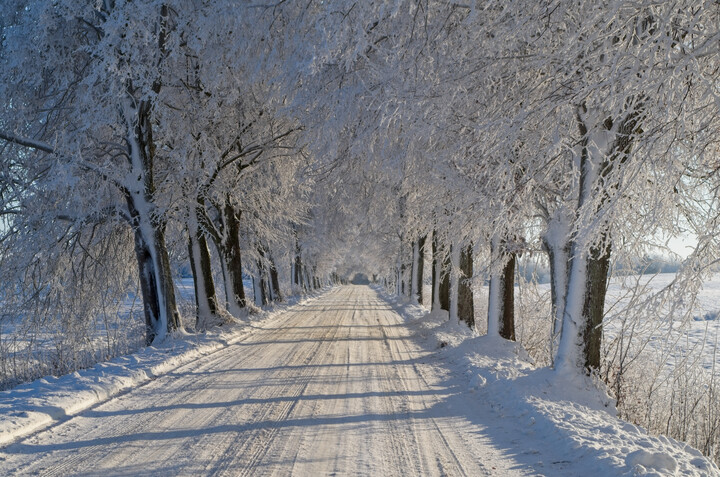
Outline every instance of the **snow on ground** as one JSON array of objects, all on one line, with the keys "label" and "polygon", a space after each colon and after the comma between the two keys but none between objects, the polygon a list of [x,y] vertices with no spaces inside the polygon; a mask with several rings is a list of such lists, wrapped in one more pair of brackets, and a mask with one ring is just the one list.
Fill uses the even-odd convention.
[{"label": "snow on ground", "polygon": [[[129,291],[122,302],[114,306],[110,305],[93,321],[86,323],[79,322],[71,330],[64,329],[62,320],[53,319],[36,323],[24,316],[0,316],[0,390],[8,389],[47,374],[59,375],[75,370],[91,367],[96,363],[134,352],[145,346],[145,327],[142,300],[135,292]],[[184,327],[191,330],[195,328],[195,305],[193,278],[180,278],[175,282],[177,303]],[[252,282],[247,279],[244,283],[247,296],[252,297]],[[219,289],[219,300],[225,300],[223,289]]]},{"label": "snow on ground", "polygon": [[[274,317],[289,307],[298,303],[299,297],[291,297],[286,304],[274,304],[263,312],[249,315],[252,322],[229,325],[200,334],[179,334],[166,340],[164,344],[144,348],[130,355],[120,357],[61,377],[47,376],[0,393],[0,445],[6,444],[31,433],[56,423],[121,393],[134,389],[180,366],[233,344],[247,336],[257,325]],[[313,301],[316,296],[310,295],[303,298],[303,302]],[[183,287],[179,285],[180,293],[183,293]]]},{"label": "snow on ground", "polygon": [[0,394],[0,435],[7,441],[60,420],[59,424],[0,449],[0,472],[94,475],[197,475],[201,474],[286,475],[530,475],[563,476],[655,475],[720,476],[718,468],[697,451],[670,438],[649,436],[643,429],[617,419],[612,401],[592,381],[568,381],[546,368],[535,368],[518,345],[474,334],[462,324],[448,322],[446,313],[428,313],[420,306],[409,305],[367,287],[343,287],[284,313],[273,313],[251,327],[167,341],[165,346],[147,350],[62,378],[46,378]]},{"label": "snow on ground", "polygon": [[602,390],[602,384],[583,380],[573,381],[558,375],[550,368],[536,368],[522,348],[514,343],[475,334],[464,324],[448,322],[446,312],[427,313],[425,309],[394,299],[394,308],[408,318],[409,324],[426,346],[438,348],[437,358],[457,376],[463,376],[471,399],[486,404],[476,419],[486,424],[492,441],[511,455],[521,464],[532,469],[531,475],[566,476],[652,475],[720,476],[717,466],[695,449],[686,444],[664,436],[650,436],[644,429],[616,418],[614,403]]},{"label": "snow on ground", "polygon": [[[613,278],[609,284],[606,305],[608,312],[604,323],[605,333],[610,340],[621,331],[623,325],[622,319],[629,315],[640,315],[642,319],[635,329],[641,331],[639,338],[648,340],[649,347],[661,355],[665,355],[667,367],[672,368],[678,359],[694,353],[701,356],[703,367],[708,370],[717,369],[720,365],[720,355],[716,352],[720,338],[720,275],[717,274],[704,281],[693,304],[682,303],[687,297],[675,296],[656,311],[652,308],[652,316],[642,316],[645,300],[669,287],[676,278],[675,273],[663,273],[655,275],[645,275]],[[635,295],[634,290],[642,290]],[[684,318],[685,313],[691,318]]]}]

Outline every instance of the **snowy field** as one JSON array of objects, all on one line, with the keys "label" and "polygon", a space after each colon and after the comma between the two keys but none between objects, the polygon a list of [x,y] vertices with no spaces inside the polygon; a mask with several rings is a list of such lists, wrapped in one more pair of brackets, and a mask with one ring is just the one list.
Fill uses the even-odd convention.
[{"label": "snowy field", "polygon": [[613,279],[610,284],[606,301],[607,317],[604,325],[607,338],[611,340],[616,339],[621,330],[626,329],[633,314],[642,318],[643,323],[637,325],[645,334],[648,345],[658,353],[667,357],[666,364],[671,367],[690,354],[696,354],[701,361],[701,366],[708,370],[720,369],[720,355],[717,351],[720,335],[720,275],[715,275],[703,284],[694,302],[690,303],[688,297],[669,295],[670,302],[660,304],[655,309],[651,306],[658,301],[652,298],[665,290],[669,291],[676,274],[662,273],[664,274],[623,277]]},{"label": "snowy field", "polygon": [[[612,400],[585,381],[567,382],[547,369],[536,369],[518,345],[473,334],[468,328],[448,321],[445,312],[432,314],[364,286],[339,288],[283,312],[272,313],[251,326],[208,338],[214,343],[188,344],[188,339],[175,341],[174,347],[149,350],[130,357],[123,369],[136,373],[122,385],[120,361],[52,381],[45,380],[0,394],[3,435],[8,435],[24,419],[47,416],[36,428],[51,427],[0,450],[0,472],[12,474],[89,475],[99,472],[109,475],[527,475],[559,476],[658,475],[717,476],[720,471],[697,451],[670,438],[649,436],[643,429],[615,418]],[[124,392],[112,400],[102,390],[113,384]]]},{"label": "snowy field", "polygon": [[[603,324],[605,353],[610,357],[608,348],[624,335],[626,339],[632,337],[635,346],[649,348],[662,357],[666,370],[691,355],[707,370],[720,370],[720,355],[717,350],[720,339],[720,273],[703,283],[694,300],[671,287],[676,276],[673,272],[654,275],[636,275],[611,279],[606,296],[605,317]],[[533,357],[541,364],[546,364],[550,331],[550,284],[516,286],[516,324],[519,333],[527,342],[526,346],[540,348]],[[476,325],[480,334],[484,334],[486,324],[482,321],[486,315],[487,285],[476,290],[476,316],[479,320]]]}]

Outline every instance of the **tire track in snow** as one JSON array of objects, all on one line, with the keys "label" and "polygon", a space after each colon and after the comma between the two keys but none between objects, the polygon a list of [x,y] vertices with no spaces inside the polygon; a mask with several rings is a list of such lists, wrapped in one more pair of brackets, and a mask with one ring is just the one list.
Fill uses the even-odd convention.
[{"label": "tire track in snow", "polygon": [[[287,398],[282,405],[270,411],[261,422],[279,423],[291,415],[298,402],[298,398],[304,393],[318,369],[315,365],[320,362],[320,348],[328,341],[332,340],[338,331],[338,327],[326,327],[321,336],[313,336],[312,339],[316,341],[315,345],[308,348],[302,362],[306,370],[300,376],[295,378],[295,382],[292,386],[292,390],[289,394],[286,387],[282,395]],[[250,451],[250,458],[239,473],[235,470],[235,475],[254,475],[256,471],[256,465],[268,452],[270,443],[280,428],[276,425],[271,424],[259,439],[253,440],[251,448],[246,451]],[[226,465],[213,469],[210,475],[220,475],[228,469],[230,462],[226,461]],[[303,316],[295,316],[296,321]]]},{"label": "tire track in snow", "polygon": [[8,459],[0,464],[0,473],[55,475],[363,475],[490,475],[481,461],[485,450],[476,435],[478,428],[442,405],[446,394],[453,392],[443,382],[442,373],[421,359],[429,354],[412,343],[402,318],[369,287],[346,287],[333,291],[305,306],[300,305],[252,332],[245,340],[197,360],[130,392],[80,414],[59,425],[5,449]]},{"label": "tire track in snow", "polygon": [[[418,442],[418,437],[417,421],[410,415],[408,421],[412,424],[414,438],[419,446],[424,446],[427,459],[425,463],[426,470],[431,468],[433,463],[430,459],[430,455],[434,455],[434,462],[441,475],[468,475],[464,470],[461,460],[453,449],[466,449],[468,444],[464,442],[459,445],[451,446],[445,434],[438,425],[436,418],[430,417],[423,422],[431,423],[434,434],[440,442],[435,439],[431,442]],[[404,385],[414,379],[421,378],[425,389],[429,389],[433,387],[423,375],[418,365],[411,361],[412,371],[406,367],[394,369],[396,382],[403,384],[406,393],[410,390]],[[380,328],[384,337],[387,341],[392,355],[399,357],[411,354],[406,340],[388,340],[388,337],[399,338],[399,333],[392,334],[392,327],[389,334],[387,326],[381,324]],[[422,402],[422,407],[427,408],[431,407],[421,393],[419,397]],[[446,459],[443,459],[438,451],[438,444],[442,444],[443,453]]]}]

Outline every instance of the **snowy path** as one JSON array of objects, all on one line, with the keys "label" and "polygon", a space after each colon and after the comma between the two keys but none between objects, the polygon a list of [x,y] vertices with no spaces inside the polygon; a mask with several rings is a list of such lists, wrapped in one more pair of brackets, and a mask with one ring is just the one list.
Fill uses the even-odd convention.
[{"label": "snowy path", "polygon": [[518,465],[491,446],[480,423],[469,421],[460,405],[459,386],[412,341],[401,317],[369,287],[349,286],[331,291],[320,299],[296,307],[259,327],[245,340],[199,360],[0,451],[0,475],[269,475],[319,476],[324,475],[512,475],[520,472]]}]

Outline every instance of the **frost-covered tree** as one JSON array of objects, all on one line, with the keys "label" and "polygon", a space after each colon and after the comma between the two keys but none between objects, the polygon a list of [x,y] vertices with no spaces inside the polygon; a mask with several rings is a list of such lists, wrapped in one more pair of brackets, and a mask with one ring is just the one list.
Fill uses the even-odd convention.
[{"label": "frost-covered tree", "polygon": [[178,9],[165,2],[128,3],[124,2],[87,3],[57,2],[50,8],[36,2],[5,2],[2,18],[14,18],[3,27],[2,70],[3,98],[2,139],[43,153],[45,172],[36,184],[44,194],[65,191],[72,201],[75,197],[91,197],[105,208],[80,208],[74,211],[73,222],[79,226],[97,223],[96,215],[123,217],[133,231],[139,279],[144,300],[148,344],[180,326],[165,239],[165,220],[162,196],[163,163],[158,157],[154,135],[154,108],[164,89],[164,65],[178,38],[173,33]]}]

